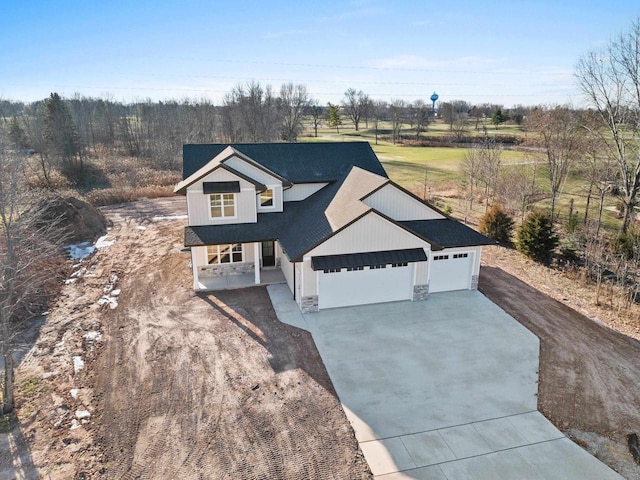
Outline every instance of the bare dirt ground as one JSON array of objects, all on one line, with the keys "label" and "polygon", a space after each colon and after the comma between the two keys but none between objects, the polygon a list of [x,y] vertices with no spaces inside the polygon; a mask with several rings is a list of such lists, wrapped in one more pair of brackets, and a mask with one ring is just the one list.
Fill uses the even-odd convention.
[{"label": "bare dirt ground", "polygon": [[[634,328],[629,322],[611,321],[609,326],[597,320],[586,299],[588,295],[576,285],[572,286],[559,273],[553,274],[546,269],[499,247],[490,247],[484,252],[479,287],[480,291],[538,336],[541,342],[540,363],[539,408],[555,425],[627,479],[640,479],[640,467],[634,463],[627,447],[626,434],[640,431],[640,341],[609,327],[616,327],[633,333]],[[588,314],[592,319],[567,305],[573,305]],[[548,295],[552,290],[558,297],[558,301]]]},{"label": "bare dirt ground", "polygon": [[[277,322],[265,288],[228,291],[213,295],[197,295],[192,292],[188,254],[181,252],[184,220],[170,217],[186,213],[183,198],[166,198],[104,209],[113,224],[108,237],[114,245],[99,251],[79,267],[78,280],[65,286],[58,304],[52,309],[36,344],[18,369],[20,426],[8,435],[0,436],[0,478],[209,479],[317,478],[338,479],[370,479],[371,475],[309,333]],[[113,308],[96,303],[104,295],[112,299]]]}]

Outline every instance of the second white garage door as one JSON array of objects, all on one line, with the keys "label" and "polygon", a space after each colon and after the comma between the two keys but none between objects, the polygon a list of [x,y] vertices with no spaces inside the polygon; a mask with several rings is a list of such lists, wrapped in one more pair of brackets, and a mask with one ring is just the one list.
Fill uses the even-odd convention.
[{"label": "second white garage door", "polygon": [[318,293],[319,309],[358,305],[412,299],[413,291],[414,263],[409,263],[405,266],[392,267],[389,263],[383,268],[364,267],[360,270],[347,271],[346,267],[337,272],[324,273],[324,271],[319,271],[319,288]]},{"label": "second white garage door", "polygon": [[464,253],[435,254],[431,260],[429,290],[430,293],[468,289],[471,287],[471,279],[474,256],[473,252],[462,252]]}]

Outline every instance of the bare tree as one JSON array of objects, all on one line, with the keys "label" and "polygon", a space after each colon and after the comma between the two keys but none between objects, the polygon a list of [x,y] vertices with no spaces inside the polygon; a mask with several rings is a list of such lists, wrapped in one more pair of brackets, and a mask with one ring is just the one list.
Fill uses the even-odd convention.
[{"label": "bare tree", "polygon": [[606,128],[606,132],[602,132],[602,140],[607,149],[608,153],[617,165],[620,183],[621,199],[624,207],[621,231],[626,232],[630,225],[634,209],[638,202],[638,195],[640,191],[640,17],[632,23],[630,30],[612,40],[604,51],[589,53],[580,60],[576,69],[576,76],[583,92],[596,110]]},{"label": "bare tree", "polygon": [[314,136],[318,138],[318,129],[321,124],[322,119],[324,115],[324,110],[319,104],[316,98],[309,103],[308,107],[309,113],[312,118],[312,122],[314,130]]},{"label": "bare tree", "polygon": [[461,142],[463,138],[466,131],[467,123],[466,118],[466,114],[460,113],[455,113],[450,127],[452,131],[457,142]]},{"label": "bare tree", "polygon": [[282,119],[282,139],[289,142],[296,142],[299,135],[302,130],[302,117],[304,109],[308,102],[308,93],[305,85],[301,84],[295,85],[292,83],[288,83],[281,86],[279,102],[280,104]]},{"label": "bare tree", "polygon": [[0,405],[0,414],[10,413],[14,407],[14,370],[13,355],[15,331],[19,320],[26,314],[34,313],[29,311],[34,296],[42,294],[43,285],[50,280],[52,272],[47,268],[51,264],[50,259],[60,255],[60,247],[55,234],[55,222],[38,222],[37,211],[28,209],[34,205],[35,195],[26,188],[24,174],[25,160],[6,148],[6,143],[0,138],[0,348],[4,363],[3,399]]},{"label": "bare tree", "polygon": [[501,163],[502,145],[489,136],[484,136],[482,143],[475,145],[473,148],[478,156],[479,170],[478,174],[480,182],[484,185],[485,207],[486,212],[488,209],[490,196],[495,192],[500,173]]},{"label": "bare tree", "polygon": [[392,99],[392,100],[389,106],[389,113],[391,118],[392,126],[392,139],[393,143],[399,142],[401,138],[401,131],[405,118],[406,103],[400,99]]},{"label": "bare tree", "polygon": [[581,154],[583,149],[582,144],[583,131],[579,117],[576,112],[566,107],[557,107],[550,109],[536,109],[528,118],[527,125],[537,135],[529,137],[529,142],[543,150],[546,156],[550,183],[551,203],[551,217],[553,220],[557,198],[563,186],[571,167]]},{"label": "bare tree", "polygon": [[347,114],[353,123],[356,131],[359,131],[359,124],[362,117],[364,115],[369,102],[369,97],[360,90],[358,91],[350,87],[345,93],[345,97],[342,104]]},{"label": "bare tree", "polygon": [[378,100],[372,103],[372,115],[374,124],[375,138],[375,144],[378,145],[379,132],[379,128],[380,122],[387,108],[386,102]]},{"label": "bare tree", "polygon": [[413,103],[412,108],[412,114],[414,126],[416,133],[416,140],[418,140],[421,133],[427,131],[428,126],[430,122],[430,110],[426,103],[423,100],[419,99]]}]

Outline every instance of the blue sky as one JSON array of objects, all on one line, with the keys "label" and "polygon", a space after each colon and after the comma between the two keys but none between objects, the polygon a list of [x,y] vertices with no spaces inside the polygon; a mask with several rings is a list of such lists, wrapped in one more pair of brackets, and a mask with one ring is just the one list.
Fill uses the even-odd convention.
[{"label": "blue sky", "polygon": [[114,100],[208,98],[217,103],[234,85],[253,80],[278,88],[284,82],[305,83],[311,95],[322,103],[339,101],[348,87],[360,89],[377,99],[426,100],[435,90],[442,100],[463,99],[472,103],[527,104],[583,103],[573,77],[575,63],[586,52],[604,47],[614,35],[627,29],[640,14],[639,0],[604,1],[465,1],[385,1],[381,0],[267,1],[210,1],[198,0],[168,1],[101,1],[3,0],[0,18],[0,98],[30,101],[45,98],[52,90],[64,95],[111,96]]}]

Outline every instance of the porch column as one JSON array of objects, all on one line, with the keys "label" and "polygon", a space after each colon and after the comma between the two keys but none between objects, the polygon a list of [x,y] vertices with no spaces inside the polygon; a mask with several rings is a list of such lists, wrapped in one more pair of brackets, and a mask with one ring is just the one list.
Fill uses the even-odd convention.
[{"label": "porch column", "polygon": [[258,284],[257,285],[261,283],[260,272],[260,256],[261,242],[255,242],[254,245],[254,253],[255,275],[255,284]]}]

